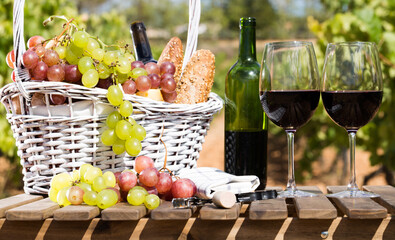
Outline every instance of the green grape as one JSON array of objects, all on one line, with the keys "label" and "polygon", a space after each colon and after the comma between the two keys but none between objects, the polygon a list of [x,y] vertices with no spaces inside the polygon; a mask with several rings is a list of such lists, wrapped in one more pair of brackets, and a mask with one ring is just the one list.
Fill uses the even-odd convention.
[{"label": "green grape", "polygon": [[67,198],[67,192],[70,188],[71,187],[66,187],[59,190],[59,191],[57,195],[57,202],[61,207],[65,207],[66,206],[71,205],[71,204]]},{"label": "green grape", "polygon": [[68,45],[70,46],[68,46],[73,53],[77,58],[81,58],[83,55],[83,49],[77,46],[73,43],[73,42]]},{"label": "green grape", "polygon": [[94,69],[89,69],[88,71],[83,74],[82,78],[82,82],[85,87],[91,88],[96,86],[99,80],[99,76],[98,72]]},{"label": "green grape", "polygon": [[79,62],[78,58],[73,52],[70,47],[69,45],[66,49],[66,59],[69,64],[78,64],[78,60]]},{"label": "green grape", "polygon": [[101,49],[102,48],[98,48],[94,50],[93,50],[91,55],[93,59],[94,59],[98,61],[102,61],[104,56],[105,50]]},{"label": "green grape", "polygon": [[107,129],[102,133],[101,140],[104,145],[108,146],[112,146],[118,138],[117,137],[114,129]]},{"label": "green grape", "polygon": [[105,79],[109,77],[111,75],[111,71],[109,67],[103,63],[99,63],[97,66],[97,70],[99,74],[99,78],[101,79]]},{"label": "green grape", "polygon": [[142,68],[134,68],[131,72],[131,74],[130,72],[132,78],[136,79],[140,76],[147,76],[148,74],[146,70]]},{"label": "green grape", "polygon": [[124,140],[125,140],[131,137],[132,131],[132,125],[128,122],[126,120],[122,120],[117,123],[115,128],[115,132],[119,139]]},{"label": "green grape", "polygon": [[94,179],[99,176],[102,176],[102,172],[100,168],[96,167],[91,167],[93,168],[89,168],[86,172],[84,176],[85,182],[89,184],[92,184]]},{"label": "green grape", "polygon": [[84,48],[87,46],[89,38],[89,34],[88,34],[85,32],[81,31],[77,31],[72,35],[73,41],[73,42],[77,47]]},{"label": "green grape", "polygon": [[92,58],[90,57],[83,57],[79,60],[78,65],[78,69],[82,75],[83,74],[86,73],[88,70],[93,69],[95,68],[93,62]]},{"label": "green grape", "polygon": [[137,124],[135,124],[134,126],[133,124],[132,132],[132,136],[139,140],[139,141],[143,141],[145,139],[146,135],[146,130],[141,125]]},{"label": "green grape", "polygon": [[116,68],[120,73],[125,74],[129,73],[131,70],[131,62],[127,59],[129,58],[124,57],[120,57],[118,60],[118,62]]},{"label": "green grape", "polygon": [[123,101],[123,94],[119,86],[117,85],[113,85],[108,88],[107,97],[108,101],[114,106],[119,106]]},{"label": "green grape", "polygon": [[127,51],[124,55],[130,62],[134,62],[135,60],[134,56],[130,53],[128,52]]},{"label": "green grape", "polygon": [[116,183],[116,179],[114,173],[110,171],[108,171],[104,173],[103,176],[106,186],[111,187],[115,187]]},{"label": "green grape", "polygon": [[72,185],[72,177],[67,173],[60,173],[52,178],[50,185],[51,188],[53,188],[58,191],[66,187],[68,187]]},{"label": "green grape", "polygon": [[78,170],[74,170],[72,173],[71,178],[72,176],[72,181],[74,182],[78,182],[80,179],[80,171]]},{"label": "green grape", "polygon": [[58,54],[60,59],[64,59],[66,56],[66,47],[62,46],[58,46],[54,49]]},{"label": "green grape", "polygon": [[81,181],[85,182],[84,176],[86,172],[89,168],[94,167],[90,164],[84,164],[82,165],[81,165],[79,169],[81,178]]},{"label": "green grape", "polygon": [[129,75],[128,74],[124,74],[117,72],[116,76],[117,76],[118,83],[122,84],[126,82],[129,78]]},{"label": "green grape", "polygon": [[121,114],[117,111],[113,111],[113,112],[109,114],[106,120],[106,124],[108,127],[112,129],[115,128],[115,127],[118,122],[118,121],[122,120],[122,118]]},{"label": "green grape", "polygon": [[160,200],[158,196],[153,194],[149,194],[145,199],[144,204],[147,208],[152,210],[153,209],[157,208],[160,204]]},{"label": "green grape", "polygon": [[126,100],[122,102],[119,109],[120,114],[124,117],[128,117],[132,114],[133,110],[133,106],[131,102]]},{"label": "green grape", "polygon": [[125,143],[126,152],[131,156],[137,156],[140,152],[142,148],[141,142],[135,138],[129,138]]},{"label": "green grape", "polygon": [[103,62],[107,65],[112,65],[110,64],[115,63],[118,57],[118,53],[115,51],[108,51],[106,52],[105,53],[103,58]]},{"label": "green grape", "polygon": [[107,187],[105,183],[105,178],[104,180],[103,176],[97,176],[93,181],[92,186],[93,190],[97,192],[99,192]]},{"label": "green grape", "polygon": [[134,187],[129,191],[136,190],[140,190],[144,192],[146,197],[148,195],[149,195],[148,191],[143,187],[140,186],[136,186]]},{"label": "green grape", "polygon": [[80,187],[85,193],[89,191],[92,191],[92,186],[90,184],[83,182],[79,182],[81,183],[76,184],[76,186]]},{"label": "green grape", "polygon": [[137,206],[143,204],[145,202],[146,196],[144,192],[144,191],[137,189],[133,190],[132,188],[128,193],[127,198],[128,203],[132,205]]},{"label": "green grape", "polygon": [[114,205],[118,202],[118,196],[115,192],[114,190],[108,189],[104,189],[98,193],[97,200],[97,206],[102,209],[105,209]]},{"label": "green grape", "polygon": [[56,202],[57,202],[57,196],[59,191],[53,188],[50,188],[48,194],[49,197],[51,201]]},{"label": "green grape", "polygon": [[127,117],[129,118],[127,119],[130,124],[131,122],[132,127],[133,126],[138,123],[131,117]]},{"label": "green grape", "polygon": [[113,144],[112,149],[115,154],[119,155],[125,152],[125,140],[117,139],[117,141]]},{"label": "green grape", "polygon": [[100,45],[97,40],[93,39],[94,38],[90,38],[89,37],[88,42],[85,48],[84,48],[86,51],[88,56],[92,56],[94,50],[99,49],[100,47]]},{"label": "green grape", "polygon": [[91,205],[92,206],[97,205],[97,200],[98,194],[94,191],[88,191],[86,192],[85,192],[83,196],[83,200],[87,205]]}]

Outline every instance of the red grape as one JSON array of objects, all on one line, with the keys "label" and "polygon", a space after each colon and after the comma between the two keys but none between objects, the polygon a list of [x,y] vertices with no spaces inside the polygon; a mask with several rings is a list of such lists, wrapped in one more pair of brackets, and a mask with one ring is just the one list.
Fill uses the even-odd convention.
[{"label": "red grape", "polygon": [[44,62],[40,61],[39,61],[37,65],[33,70],[33,76],[35,80],[45,80],[47,76],[47,73],[48,67]]},{"label": "red grape", "polygon": [[150,62],[146,64],[145,63],[145,68],[149,75],[150,74],[158,74],[158,75],[160,74],[160,70],[159,66],[155,63],[154,62]]},{"label": "red grape", "polygon": [[[122,172],[115,172],[114,174],[116,179],[116,183],[119,184],[119,176],[120,176]],[[119,185],[118,186],[119,188]]]},{"label": "red grape", "polygon": [[119,176],[118,181],[119,186],[122,191],[128,191],[132,188],[137,184],[137,179],[136,175],[132,172],[128,171],[124,171],[126,172],[122,172]]},{"label": "red grape", "polygon": [[149,194],[153,194],[157,195],[159,194],[157,189],[155,188],[157,187],[148,187],[142,184],[140,184],[140,186],[146,189],[148,193]]},{"label": "red grape", "polygon": [[11,76],[12,81],[15,82],[16,80],[16,76],[15,71],[16,70],[12,71]]},{"label": "red grape", "polygon": [[161,91],[161,93],[163,97],[164,101],[171,103],[172,103],[176,100],[177,96],[177,95],[176,91],[169,93],[167,93],[163,91]]},{"label": "red grape", "polygon": [[64,80],[65,76],[65,72],[62,66],[60,65],[54,65],[50,67],[49,66],[47,73],[47,77],[49,81],[54,81],[59,82]]},{"label": "red grape", "polygon": [[139,175],[139,181],[144,185],[148,187],[152,187],[156,185],[158,183],[159,177],[159,173],[157,169],[155,168],[147,168],[143,170],[142,170],[140,174]]},{"label": "red grape", "polygon": [[131,70],[133,70],[135,68],[142,68],[144,69],[145,67],[143,62],[139,61],[135,61],[131,63]]},{"label": "red grape", "polygon": [[172,186],[171,191],[174,198],[188,198],[194,196],[194,195],[196,192],[196,187],[194,183],[191,180],[187,179],[179,179],[175,181]]},{"label": "red grape", "polygon": [[124,191],[120,190],[120,193],[122,201],[127,201],[127,198],[129,191]]},{"label": "red grape", "polygon": [[168,93],[174,92],[176,88],[176,83],[174,79],[172,78],[166,78],[161,81],[160,86],[162,91]]},{"label": "red grape", "polygon": [[33,36],[30,38],[29,39],[27,43],[28,48],[31,48],[37,46],[38,44],[42,44],[43,40],[44,41],[46,40],[41,36]]},{"label": "red grape", "polygon": [[49,49],[45,51],[44,55],[42,60],[49,66],[52,66],[59,63],[59,57],[58,53],[54,50],[51,50]]},{"label": "red grape", "polygon": [[164,194],[159,194],[159,197],[164,200],[169,201],[171,201],[173,198],[172,192],[170,191]]},{"label": "red grape", "polygon": [[167,78],[173,78],[174,76],[175,75],[168,73],[164,73],[166,74],[161,75],[161,80],[163,80]]},{"label": "red grape", "polygon": [[164,194],[170,191],[172,186],[172,179],[169,173],[164,172],[160,172],[162,173],[159,173],[159,177],[158,182],[155,186],[158,191],[158,193]]},{"label": "red grape", "polygon": [[136,84],[134,80],[130,80],[126,81],[123,85],[122,84],[123,90],[126,94],[135,94],[137,90],[137,88]]},{"label": "red grape", "polygon": [[12,51],[11,51],[7,54],[6,59],[7,64],[10,68],[14,69],[15,65],[14,62],[15,64],[15,54],[13,49]]},{"label": "red grape", "polygon": [[197,188],[194,182],[190,179],[186,178],[186,181],[189,181],[193,188],[193,197],[197,192]]},{"label": "red grape", "polygon": [[39,57],[34,51],[30,50],[27,50],[23,55],[23,65],[28,69],[32,69],[36,67],[38,62],[39,62]]},{"label": "red grape", "polygon": [[154,162],[150,157],[146,156],[139,156],[135,159],[135,163],[134,168],[137,173],[139,173],[143,170],[147,168],[154,168]]},{"label": "red grape", "polygon": [[83,201],[84,190],[77,186],[73,186],[67,191],[66,195],[69,202],[74,205],[78,205],[82,203]]},{"label": "red grape", "polygon": [[79,72],[78,67],[77,65],[65,65],[64,67],[65,73],[65,77],[64,77],[66,82],[75,83],[76,83],[81,80],[82,76],[83,75]]},{"label": "red grape", "polygon": [[151,87],[151,82],[150,77],[142,75],[144,76],[139,76],[136,80],[136,84],[137,90],[142,91],[140,92],[145,92],[149,90]]},{"label": "red grape", "polygon": [[38,45],[34,47],[30,50],[33,50],[39,57],[43,57],[43,56],[46,51],[46,50],[42,45]]},{"label": "red grape", "polygon": [[175,67],[173,63],[171,62],[163,62],[160,66],[160,71],[161,75],[166,74],[164,73],[169,73],[174,75],[175,71]]},{"label": "red grape", "polygon": [[153,74],[149,74],[148,76],[151,80],[151,88],[154,89],[158,88],[160,85],[161,79],[159,75],[157,74],[151,73]]},{"label": "red grape", "polygon": [[110,78],[104,79],[99,79],[99,81],[97,85],[97,87],[105,89],[108,89],[112,84],[113,86],[113,81],[111,77]]},{"label": "red grape", "polygon": [[66,101],[66,97],[62,95],[56,94],[51,94],[50,96],[50,100],[52,104],[56,105],[60,105],[64,103]]}]

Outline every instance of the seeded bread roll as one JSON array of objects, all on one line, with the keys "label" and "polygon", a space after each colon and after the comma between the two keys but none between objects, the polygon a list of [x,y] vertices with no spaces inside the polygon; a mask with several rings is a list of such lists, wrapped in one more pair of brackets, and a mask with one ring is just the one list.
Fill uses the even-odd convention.
[{"label": "seeded bread roll", "polygon": [[172,37],[162,52],[160,57],[158,61],[158,65],[160,65],[164,62],[168,61],[173,63],[175,66],[176,70],[174,76],[174,80],[178,83],[180,76],[183,63],[183,48],[181,40],[177,37]]},{"label": "seeded bread roll", "polygon": [[194,53],[186,66],[184,70],[183,76],[177,84],[177,98],[175,102],[181,104],[194,104],[203,102],[207,101],[210,92],[214,81],[215,67],[215,56],[211,51],[207,50],[199,50]]}]

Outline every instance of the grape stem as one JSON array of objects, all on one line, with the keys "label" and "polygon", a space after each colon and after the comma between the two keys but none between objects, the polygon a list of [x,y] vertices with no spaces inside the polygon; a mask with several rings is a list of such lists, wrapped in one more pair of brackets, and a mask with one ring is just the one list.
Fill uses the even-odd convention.
[{"label": "grape stem", "polygon": [[159,139],[164,146],[165,150],[165,155],[164,164],[162,168],[158,170],[160,171],[158,172],[162,172],[162,171],[166,170],[171,174],[169,175],[174,176],[173,172],[169,169],[166,167],[167,161],[167,157],[168,153],[166,145],[162,139],[162,138],[164,131],[164,123],[162,126],[162,131],[160,137],[159,135]]}]

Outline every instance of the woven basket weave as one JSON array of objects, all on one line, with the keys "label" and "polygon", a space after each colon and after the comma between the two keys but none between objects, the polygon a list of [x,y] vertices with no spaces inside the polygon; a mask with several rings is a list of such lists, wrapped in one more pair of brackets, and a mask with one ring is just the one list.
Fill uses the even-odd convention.
[{"label": "woven basket weave", "polygon": [[[14,39],[16,82],[7,85],[0,90],[0,98],[7,110],[7,118],[11,125],[23,168],[24,192],[38,194],[47,194],[52,177],[61,172],[71,172],[86,162],[105,170],[120,171],[126,168],[132,169],[134,165],[134,158],[126,154],[116,155],[111,151],[111,147],[104,146],[100,140],[100,135],[105,129],[105,119],[109,112],[114,110],[106,99],[107,90],[96,88],[91,89],[78,85],[60,82],[39,82],[29,81],[30,77],[26,69],[22,66],[21,59],[25,49],[23,37],[23,12],[24,0],[15,0],[14,7]],[[147,130],[147,138],[142,141],[142,150],[140,154],[152,157],[157,168],[162,168],[165,156],[165,149],[159,138],[163,130],[162,139],[165,143],[167,148],[167,167],[176,173],[183,168],[191,168],[195,167],[207,131],[214,114],[222,108],[223,102],[216,94],[211,93],[208,102],[191,105],[160,102],[134,95],[125,95],[125,99],[132,101],[134,108],[133,118]],[[190,29],[196,29],[196,12],[200,17],[200,1],[190,0]],[[188,31],[188,42],[184,61],[189,59],[196,48],[197,39],[197,30],[192,33]],[[51,106],[48,99],[51,94],[64,95],[68,100],[68,104],[61,106]],[[37,92],[45,95],[45,105],[32,107],[30,103],[32,95]]]}]

